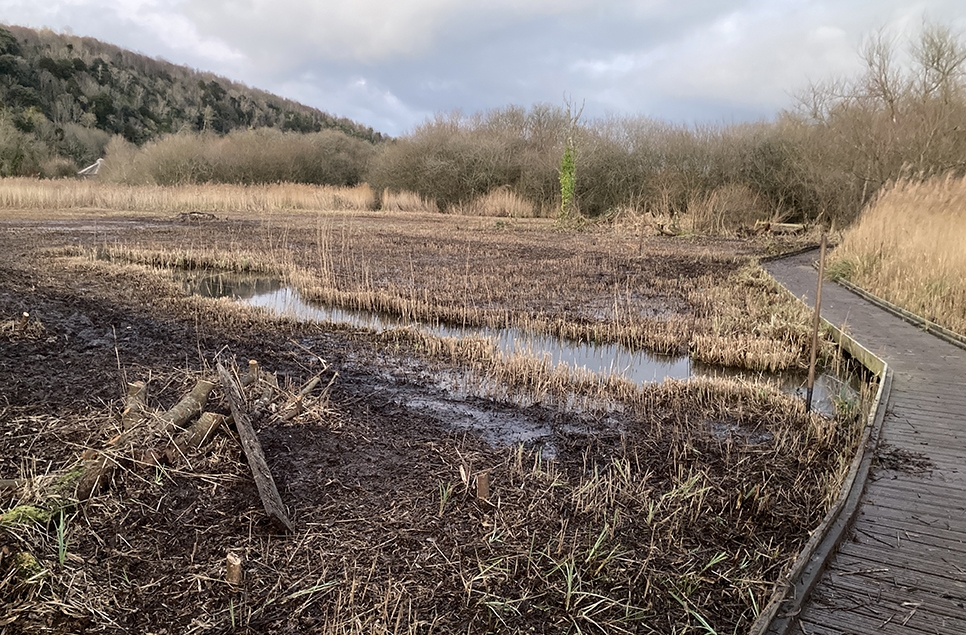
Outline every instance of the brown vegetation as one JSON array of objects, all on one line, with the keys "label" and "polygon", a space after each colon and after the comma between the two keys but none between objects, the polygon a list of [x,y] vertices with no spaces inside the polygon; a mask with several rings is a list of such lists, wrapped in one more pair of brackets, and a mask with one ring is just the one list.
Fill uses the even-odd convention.
[{"label": "brown vegetation", "polygon": [[966,180],[958,177],[937,177],[924,182],[904,180],[887,187],[863,213],[856,224],[845,233],[843,241],[832,254],[829,268],[832,275],[844,278],[910,311],[962,334],[966,334],[966,208]]},{"label": "brown vegetation", "polygon": [[[488,341],[436,338],[408,329],[377,334],[298,324],[224,301],[188,296],[159,266],[267,271],[338,303],[469,323],[516,324],[588,339],[670,343],[741,366],[780,367],[801,363],[808,315],[737,255],[735,242],[643,238],[631,232],[560,232],[550,221],[472,218],[432,214],[278,209],[247,214],[242,206],[189,224],[170,215],[112,216],[111,238],[37,221],[43,210],[11,213],[10,232],[0,233],[0,307],[19,386],[7,408],[6,448],[30,441],[30,461],[22,464],[0,451],[0,478],[37,480],[87,447],[101,448],[111,435],[103,403],[121,404],[105,377],[113,373],[159,386],[147,406],[169,405],[211,371],[204,367],[226,348],[287,371],[287,401],[298,402],[297,387],[318,373],[320,355],[340,374],[322,400],[267,415],[255,425],[296,532],[279,537],[268,523],[230,428],[215,435],[208,453],[191,453],[177,466],[119,469],[109,492],[91,499],[82,515],[68,511],[43,523],[24,518],[1,529],[0,585],[5,609],[22,631],[212,631],[266,632],[298,629],[324,633],[510,632],[624,632],[741,631],[754,619],[777,578],[825,512],[855,446],[856,420],[807,415],[800,403],[761,384],[706,380],[648,386],[556,368],[524,355],[497,355]],[[428,378],[440,373],[473,376],[531,395],[527,407],[494,395],[453,402],[554,430],[555,457],[524,445],[496,446],[407,401],[443,399]],[[44,319],[44,326],[17,333],[22,302]],[[179,192],[187,197],[194,188],[110,188],[104,192]],[[77,332],[78,311],[88,315],[93,333]],[[225,581],[227,556],[243,573]],[[96,345],[99,332],[117,325],[109,341]],[[227,415],[216,390],[208,406]],[[101,212],[74,225],[92,226]]]},{"label": "brown vegetation", "polygon": [[285,183],[244,186],[236,185],[189,185],[165,187],[150,185],[125,185],[79,180],[44,181],[26,178],[0,179],[0,209],[21,211],[68,212],[74,215],[83,210],[108,211],[118,213],[141,212],[145,213],[176,214],[185,212],[228,213],[276,212],[290,210],[362,210],[374,208],[378,201],[369,186],[363,185],[350,188]]},{"label": "brown vegetation", "polygon": [[391,314],[426,322],[497,328],[512,326],[577,341],[612,343],[669,354],[687,354],[702,362],[759,370],[778,370],[803,366],[809,340],[808,313],[787,298],[760,270],[711,245],[704,247],[608,233],[584,235],[550,231],[509,231],[501,224],[460,230],[458,217],[441,226],[441,221],[382,213],[378,219],[345,214],[313,214],[286,218],[283,226],[241,233],[194,235],[188,240],[102,246],[92,251],[69,251],[85,258],[137,263],[154,267],[271,273],[299,288],[304,298],[330,306]]}]

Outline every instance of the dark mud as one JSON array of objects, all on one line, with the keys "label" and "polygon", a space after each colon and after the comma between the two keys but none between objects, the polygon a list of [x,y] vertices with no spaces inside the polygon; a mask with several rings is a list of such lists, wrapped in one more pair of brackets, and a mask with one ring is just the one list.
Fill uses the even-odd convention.
[{"label": "dark mud", "polygon": [[[219,360],[255,360],[295,387],[322,370],[320,356],[337,375],[324,410],[284,423],[255,422],[271,470],[296,526],[296,535],[280,536],[261,510],[255,486],[231,430],[185,470],[122,471],[105,494],[70,515],[64,563],[59,563],[55,526],[0,531],[0,633],[108,633],[527,632],[600,632],[573,605],[563,573],[574,574],[594,622],[621,625],[624,632],[677,632],[696,625],[691,610],[662,591],[693,583],[693,598],[715,598],[699,610],[723,633],[746,627],[770,590],[770,583],[823,515],[819,483],[837,457],[817,451],[814,463],[769,452],[768,418],[740,411],[711,420],[689,404],[654,415],[668,434],[651,435],[654,424],[618,411],[572,411],[540,403],[521,405],[476,397],[458,399],[432,379],[438,370],[416,355],[389,350],[370,333],[240,316],[228,320],[197,311],[169,284],[143,272],[74,265],[44,254],[63,245],[98,245],[104,235],[78,227],[0,227],[0,322],[27,313],[44,328],[0,338],[0,479],[47,474],[74,462],[85,448],[104,446],[128,381],[150,381],[150,406],[168,408]],[[698,513],[668,540],[649,530],[646,510],[680,491],[681,465],[699,465],[716,513]],[[617,461],[637,471],[626,487],[637,494],[598,517],[586,509],[574,511],[572,485],[588,475],[611,474]],[[17,586],[9,565],[10,553],[29,545],[48,573],[41,584]],[[178,220],[149,225],[111,226],[111,233],[150,232],[153,239],[185,236]],[[245,582],[238,588],[223,582],[226,553],[239,552],[245,559]],[[492,470],[493,500],[477,500],[465,475]],[[796,483],[790,495],[756,498],[777,484]],[[727,578],[763,580],[736,592]],[[518,455],[494,444],[497,439],[522,444]],[[231,228],[235,237],[255,228],[244,224]],[[557,460],[549,471],[541,466],[549,455]],[[228,412],[215,393],[212,407]],[[3,506],[17,501],[4,493]]]}]

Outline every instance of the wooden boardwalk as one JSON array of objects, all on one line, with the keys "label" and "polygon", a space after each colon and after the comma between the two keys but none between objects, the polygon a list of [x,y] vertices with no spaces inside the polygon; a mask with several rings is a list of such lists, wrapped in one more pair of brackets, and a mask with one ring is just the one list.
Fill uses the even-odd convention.
[{"label": "wooden boardwalk", "polygon": [[[861,498],[855,522],[830,559],[815,588],[787,632],[797,635],[880,634],[966,634],[966,352],[876,307],[836,284],[823,286],[822,315],[888,363],[893,371],[893,382],[873,467]],[[817,274],[811,264],[817,257],[817,251],[765,264],[765,268],[790,291],[813,306]]]}]

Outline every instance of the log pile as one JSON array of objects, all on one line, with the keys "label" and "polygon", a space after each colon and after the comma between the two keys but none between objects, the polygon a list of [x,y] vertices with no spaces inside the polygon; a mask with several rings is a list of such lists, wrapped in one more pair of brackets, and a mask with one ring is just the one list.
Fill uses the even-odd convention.
[{"label": "log pile", "polygon": [[759,235],[769,233],[775,235],[790,235],[801,234],[806,231],[807,226],[799,223],[785,223],[766,221],[756,221],[753,232],[755,235]]},{"label": "log pile", "polygon": [[[48,486],[38,502],[18,505],[0,516],[0,524],[26,516],[17,509],[30,507],[30,518],[50,518],[71,506],[83,504],[110,487],[119,471],[131,471],[160,466],[189,466],[192,457],[206,450],[220,432],[230,435],[233,427],[251,469],[265,513],[281,530],[294,531],[275,484],[263,449],[258,439],[253,422],[276,423],[292,420],[304,411],[307,401],[317,405],[324,402],[336,375],[322,388],[322,375],[317,375],[300,387],[282,389],[275,374],[262,371],[256,361],[250,361],[246,373],[239,376],[233,365],[217,364],[217,377],[198,379],[193,388],[169,409],[158,411],[149,407],[147,382],[134,382],[128,385],[120,418],[108,424],[110,438],[101,448],[84,450],[79,462],[69,466]],[[31,484],[29,479],[0,481],[0,488],[8,494],[27,489]],[[212,408],[213,394],[219,398]]]}]

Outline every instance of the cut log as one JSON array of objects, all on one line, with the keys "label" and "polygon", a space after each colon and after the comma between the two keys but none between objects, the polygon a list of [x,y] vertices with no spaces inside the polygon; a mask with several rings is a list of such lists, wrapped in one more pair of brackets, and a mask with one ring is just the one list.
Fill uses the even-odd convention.
[{"label": "cut log", "polygon": [[129,384],[122,419],[123,432],[109,442],[109,451],[92,451],[85,453],[81,476],[78,478],[75,496],[81,502],[88,500],[110,481],[119,462],[133,458],[150,465],[158,464],[159,453],[144,449],[154,435],[160,433],[169,436],[202,410],[215,383],[205,380],[199,380],[188,395],[172,408],[153,421],[149,416],[145,405],[146,384],[139,382]]},{"label": "cut log", "polygon": [[116,466],[115,460],[101,452],[95,452],[93,457],[84,459],[83,472],[78,479],[75,494],[77,500],[83,502],[89,499],[111,480]]},{"label": "cut log", "polygon": [[767,221],[759,221],[755,221],[754,234],[770,233],[778,235],[795,234],[804,232],[806,228],[805,224],[793,223],[782,223]]},{"label": "cut log", "polygon": [[218,414],[206,412],[200,416],[198,420],[194,423],[165,448],[164,455],[171,464],[177,464],[181,458],[199,449],[210,441],[225,421],[225,416]]},{"label": "cut log", "polygon": [[200,414],[206,404],[207,399],[215,384],[204,379],[198,381],[190,393],[184,397],[181,401],[161,416],[158,426],[161,433],[170,433],[176,429],[182,427],[192,418]]},{"label": "cut log", "polygon": [[128,431],[136,427],[146,421],[148,413],[146,404],[147,384],[141,381],[128,383],[128,391],[125,400],[125,404],[121,419],[122,427],[122,431]]},{"label": "cut log", "polygon": [[217,369],[225,395],[229,402],[232,414],[245,455],[251,468],[264,509],[269,516],[290,531],[294,531],[268,466],[263,450],[252,426],[240,387],[233,376],[220,362]]}]

